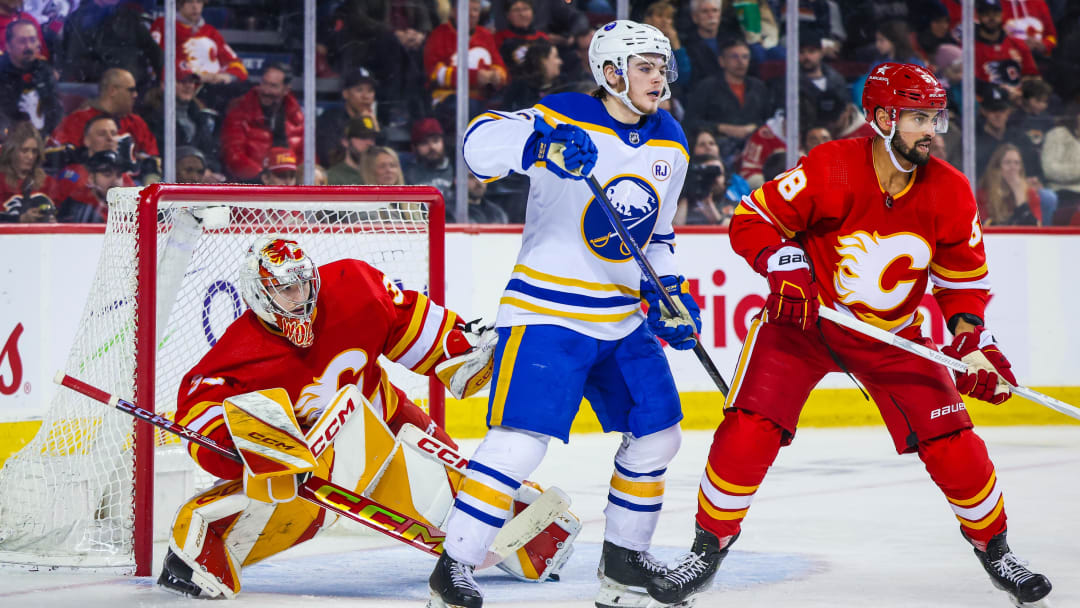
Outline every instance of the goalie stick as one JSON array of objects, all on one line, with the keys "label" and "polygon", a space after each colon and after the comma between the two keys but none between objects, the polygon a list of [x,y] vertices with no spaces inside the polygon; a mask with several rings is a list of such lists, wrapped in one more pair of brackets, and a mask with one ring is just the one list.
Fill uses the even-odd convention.
[{"label": "goalie stick", "polygon": [[[436,527],[418,520],[320,477],[310,475],[299,488],[298,496],[303,499],[436,557],[442,555],[445,533]],[[154,412],[146,410],[128,401],[59,371],[54,379],[56,383],[101,403],[105,404],[152,425],[236,461],[240,461],[240,454],[207,437]],[[507,533],[502,542],[505,551],[504,558],[524,546],[532,537],[519,536],[537,528],[543,530],[556,519],[554,514],[541,526],[543,518],[566,496],[554,488],[553,496],[546,499],[542,496],[504,527]],[[526,514],[536,503],[542,503],[525,520],[512,527],[513,521]],[[556,514],[567,507],[567,502]]]},{"label": "goalie stick", "polygon": [[[678,310],[671,296],[664,287],[660,279],[641,249],[633,239],[613,205],[604,192],[595,175],[589,175],[585,180],[589,186],[615,231],[641,270],[646,280],[650,282],[660,295],[665,306],[671,311]],[[701,341],[699,336],[694,336],[697,338],[693,351],[695,355],[722,394],[727,397],[729,390],[728,385],[714,364]]]},{"label": "goalie stick", "polygon": [[[960,373],[965,373],[969,370],[967,364],[938,351],[916,343],[822,305],[819,309],[819,316],[851,330],[906,351],[920,357],[942,365]],[[1026,387],[1009,385],[1012,392],[1039,404],[1076,419],[1080,419],[1080,409],[1050,396]],[[1009,384],[1002,379],[1002,383]]]}]

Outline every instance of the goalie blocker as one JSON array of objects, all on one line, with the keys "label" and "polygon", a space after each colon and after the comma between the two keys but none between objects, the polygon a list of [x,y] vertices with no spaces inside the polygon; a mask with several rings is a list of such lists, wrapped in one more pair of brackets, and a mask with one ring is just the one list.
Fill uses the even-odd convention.
[{"label": "goalie blocker", "polygon": [[[336,521],[336,516],[307,501],[295,500],[298,476],[309,472],[415,519],[439,528],[446,520],[468,461],[449,446],[406,423],[395,437],[375,410],[354,386],[346,386],[336,394],[305,436],[301,433],[286,394],[278,388],[235,396],[225,401],[226,423],[245,467],[244,479],[224,482],[193,497],[178,510],[159,584],[172,591],[196,597],[235,597],[241,588],[241,569],[306,541]],[[490,555],[488,560],[521,580],[541,581],[554,577],[569,556],[580,524],[557,492],[541,493],[536,486],[523,485],[515,500],[516,526],[508,525],[507,534],[495,543],[505,553]]]}]

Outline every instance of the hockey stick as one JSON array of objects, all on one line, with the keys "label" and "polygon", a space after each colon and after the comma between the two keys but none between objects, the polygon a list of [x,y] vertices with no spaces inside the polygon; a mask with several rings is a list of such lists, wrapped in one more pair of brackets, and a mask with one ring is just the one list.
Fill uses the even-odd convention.
[{"label": "hockey stick", "polygon": [[[299,488],[298,496],[317,505],[437,557],[442,553],[445,534],[438,528],[415,519],[325,479],[311,475]],[[504,559],[522,547],[537,534],[553,522],[560,513],[569,507],[568,497],[556,488],[551,488],[505,525],[496,538],[492,551]],[[240,462],[240,457],[236,452],[195,431],[64,373],[59,371],[55,378],[56,383],[215,452],[222,456]],[[448,457],[437,448],[450,448],[433,439],[434,451],[424,450],[444,464],[463,468],[467,460],[454,452],[455,458]],[[327,440],[332,442],[333,436],[327,429]]]},{"label": "hockey stick", "polygon": [[[678,310],[671,296],[664,287],[659,277],[642,251],[623,224],[619,215],[594,175],[589,175],[585,180],[595,196],[619,237],[627,248],[645,277],[659,293],[665,306],[671,311]],[[729,390],[728,385],[709,356],[699,336],[695,335],[695,343],[693,350],[697,358],[722,394],[727,397]]]},{"label": "hockey stick", "polygon": [[[476,569],[482,569],[500,562],[513,554],[550,525],[563,513],[567,511],[570,505],[570,499],[562,490],[553,486],[543,491],[540,496],[500,528],[484,561]],[[398,441],[412,445],[428,458],[445,466],[449,466],[464,474],[469,460],[436,438],[428,435],[412,424],[404,424],[398,434]]]},{"label": "hockey stick", "polygon": [[[819,316],[858,333],[896,347],[923,358],[942,365],[960,373],[965,373],[969,370],[967,364],[938,351],[916,343],[822,305],[819,309]],[[1039,404],[1076,419],[1080,419],[1080,409],[1057,399],[1026,387],[1009,385],[1012,392]]]},{"label": "hockey stick", "polygon": [[[298,488],[299,497],[340,515],[437,557],[442,553],[445,534],[437,528],[413,518],[327,480],[312,475]],[[58,371],[55,381],[61,385],[148,423],[233,460],[241,461],[237,453],[207,437],[156,413],[144,409],[126,400]]]}]

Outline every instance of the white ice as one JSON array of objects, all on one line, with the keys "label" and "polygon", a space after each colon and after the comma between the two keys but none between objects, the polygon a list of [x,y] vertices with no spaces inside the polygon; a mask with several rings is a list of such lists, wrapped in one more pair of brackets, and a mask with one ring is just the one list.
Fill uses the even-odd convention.
[{"label": "white ice", "polygon": [[[838,606],[979,608],[1012,605],[1003,593],[993,588],[959,531],[957,520],[915,456],[896,456],[884,428],[816,429],[801,429],[792,446],[784,448],[753,503],[740,539],[725,562],[711,591],[696,603],[698,607],[755,606],[831,607]],[[1080,491],[1080,427],[981,427],[1005,492],[1011,549],[1054,582],[1053,607],[1080,607],[1080,560],[1077,549]],[[434,562],[431,557],[377,536],[327,535],[243,571],[244,591],[227,606],[265,608],[311,606],[423,607],[428,594],[426,579]],[[576,435],[569,446],[553,443],[534,479],[567,489],[584,526],[561,582],[537,584],[516,582],[493,568],[477,576],[486,593],[486,606],[588,607],[598,586],[595,574],[603,528],[603,511],[617,435]],[[47,608],[65,606],[117,608],[131,606],[150,608],[205,605],[157,590],[154,579],[0,569],[0,606]],[[697,487],[711,438],[709,431],[687,432],[681,452],[669,469],[666,498],[653,550],[662,559],[673,559],[687,548],[692,533]],[[165,547],[156,547],[155,565],[159,564]],[[470,453],[477,442],[465,442],[463,453]]]}]

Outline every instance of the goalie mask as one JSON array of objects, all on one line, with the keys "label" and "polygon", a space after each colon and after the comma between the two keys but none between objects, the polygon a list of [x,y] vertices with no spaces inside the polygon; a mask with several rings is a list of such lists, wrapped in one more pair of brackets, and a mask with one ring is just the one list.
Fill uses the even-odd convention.
[{"label": "goalie mask", "polygon": [[313,322],[320,283],[318,271],[312,259],[304,252],[296,241],[278,237],[261,237],[249,248],[240,271],[239,281],[242,297],[257,316],[280,329],[293,344],[302,347],[310,347],[314,340]]},{"label": "goalie mask", "polygon": [[[620,101],[638,116],[645,114],[636,108],[629,98],[630,81],[627,72],[631,56],[648,61],[643,55],[650,54],[658,54],[666,60],[666,81],[659,98],[660,103],[669,98],[671,93],[669,84],[677,80],[677,70],[669,40],[660,30],[653,26],[628,20],[618,20],[606,24],[595,32],[591,41],[588,53],[589,64],[596,83]],[[604,72],[604,66],[610,62],[615,69],[615,74],[621,77],[625,86],[623,92],[617,92],[608,82]]]}]

